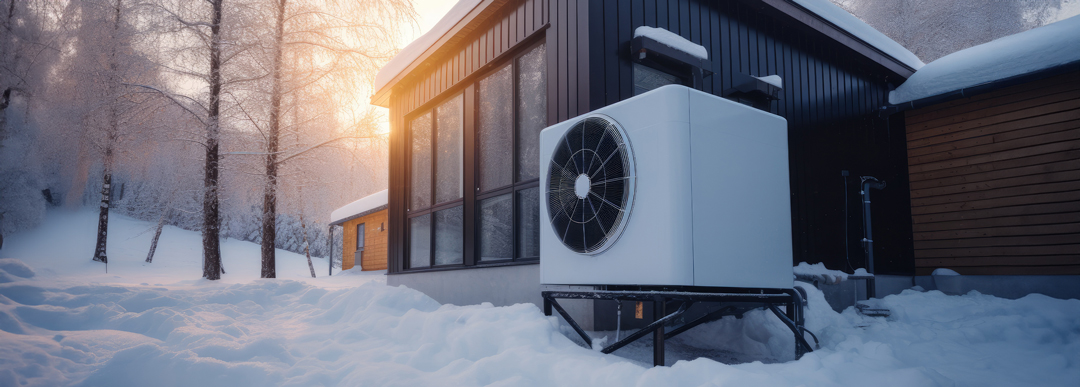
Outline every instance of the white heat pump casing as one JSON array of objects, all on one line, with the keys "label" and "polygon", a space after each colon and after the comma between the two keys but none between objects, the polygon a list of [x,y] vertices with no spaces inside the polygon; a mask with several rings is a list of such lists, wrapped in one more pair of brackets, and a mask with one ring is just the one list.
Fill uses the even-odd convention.
[{"label": "white heat pump casing", "polygon": [[[596,285],[690,286],[757,288],[789,288],[793,287],[790,203],[786,120],[778,116],[682,86],[666,86],[547,128],[540,133],[540,202],[541,282],[545,284]],[[554,147],[573,125],[592,115],[612,119],[622,127],[632,150],[635,173],[629,216],[614,244],[596,255],[578,253],[566,247],[549,222],[547,187]]]}]

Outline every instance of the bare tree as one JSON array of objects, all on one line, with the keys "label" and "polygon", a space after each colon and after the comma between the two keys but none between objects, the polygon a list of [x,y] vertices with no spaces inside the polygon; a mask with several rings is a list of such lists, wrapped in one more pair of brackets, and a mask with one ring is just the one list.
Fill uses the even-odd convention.
[{"label": "bare tree", "polygon": [[[287,155],[282,156],[282,99],[286,96],[305,99],[292,106],[311,104],[327,108],[331,111],[339,110],[327,106],[340,101],[326,96],[346,92],[342,89],[330,90],[329,85],[353,85],[371,79],[379,66],[391,57],[396,44],[398,25],[415,21],[415,13],[410,0],[368,0],[364,1],[326,0],[273,0],[273,41],[269,43],[270,61],[269,121],[265,131],[264,165],[265,175],[262,221],[262,260],[261,277],[276,278],[275,242],[277,238],[276,221],[278,210],[279,168],[287,161],[339,141],[375,138],[373,126],[364,131],[345,131],[308,144],[304,140],[313,136],[299,136]],[[304,113],[294,110],[290,130],[297,133],[315,130],[310,117],[299,117]],[[355,128],[362,122],[351,122],[341,126]],[[316,97],[312,90],[319,90],[323,98]]]}]

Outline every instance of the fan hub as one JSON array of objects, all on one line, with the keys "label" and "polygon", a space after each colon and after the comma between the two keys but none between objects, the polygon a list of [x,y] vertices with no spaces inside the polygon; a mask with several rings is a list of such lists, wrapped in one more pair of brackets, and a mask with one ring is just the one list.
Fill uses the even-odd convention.
[{"label": "fan hub", "polygon": [[589,177],[585,174],[580,174],[575,181],[574,189],[576,196],[580,199],[585,199],[590,191],[591,181]]}]

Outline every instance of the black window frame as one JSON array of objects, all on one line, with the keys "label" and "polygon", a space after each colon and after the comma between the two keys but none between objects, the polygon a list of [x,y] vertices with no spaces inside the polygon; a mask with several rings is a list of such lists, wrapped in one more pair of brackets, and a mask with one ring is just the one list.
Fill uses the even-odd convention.
[{"label": "black window frame", "polygon": [[[518,195],[521,191],[539,187],[539,175],[535,178],[518,181],[519,162],[518,155],[519,148],[518,123],[520,101],[519,92],[519,59],[532,52],[540,46],[547,48],[544,39],[521,47],[518,51],[478,77],[474,83],[478,85],[483,80],[510,66],[511,70],[512,118],[514,125],[512,129],[513,145],[511,151],[511,183],[484,191],[480,191],[480,157],[474,157],[473,172],[477,177],[471,189],[476,192],[474,210],[473,242],[475,246],[473,261],[476,266],[495,265],[517,262],[538,262],[541,257],[519,257],[519,224]],[[511,235],[513,253],[511,259],[496,259],[482,260],[480,254],[480,243],[481,234],[480,213],[482,209],[479,204],[484,200],[509,194],[512,208],[510,223],[512,228]],[[479,124],[480,95],[478,86],[473,96],[475,113],[474,114],[476,133],[473,146],[478,156],[480,151],[481,139],[479,133]],[[545,83],[549,81],[545,75]]]},{"label": "black window frame", "polygon": [[[426,269],[464,266],[467,260],[463,251],[461,263],[442,265],[435,265],[436,253],[435,213],[456,207],[465,205],[466,192],[465,181],[461,179],[462,189],[462,197],[449,201],[436,204],[436,165],[438,161],[437,143],[438,133],[438,108],[456,98],[461,98],[462,110],[462,142],[462,171],[468,167],[465,163],[465,155],[468,150],[465,142],[466,120],[466,94],[463,90],[454,89],[446,96],[436,100],[436,102],[422,109],[418,109],[405,117],[405,121],[407,125],[406,138],[407,144],[405,148],[406,198],[406,212],[404,228],[405,233],[404,258],[403,267],[407,270],[428,270]],[[431,204],[427,207],[419,209],[411,209],[413,160],[412,155],[413,133],[412,126],[415,119],[427,114],[431,115],[430,142],[430,150],[431,154],[429,167],[431,183],[429,192]],[[409,267],[411,262],[411,219],[430,214],[429,245],[429,266],[414,268]],[[464,207],[463,209],[463,241],[465,237]]]},{"label": "black window frame", "polygon": [[[400,271],[403,273],[462,269],[538,263],[540,257],[519,257],[520,234],[518,224],[518,194],[524,190],[535,188],[539,190],[539,176],[518,182],[518,151],[517,118],[519,113],[518,78],[518,60],[542,45],[546,49],[545,34],[541,33],[530,37],[478,71],[467,80],[448,89],[436,98],[423,103],[421,107],[404,115],[404,188],[405,210]],[[429,166],[431,173],[430,199],[435,202],[438,123],[437,108],[453,98],[462,98],[463,111],[462,128],[463,195],[458,199],[442,203],[433,203],[426,208],[412,209],[413,133],[412,126],[415,119],[426,114],[431,114],[430,144],[432,153]],[[509,65],[512,66],[513,118],[512,180],[510,184],[480,192],[479,169],[479,82]],[[513,258],[481,261],[479,248],[480,234],[479,204],[485,199],[498,196],[511,193],[512,217]],[[460,206],[462,209],[462,263],[435,265],[436,246],[435,213]],[[430,217],[429,242],[429,266],[411,268],[412,230],[412,219],[426,215]],[[540,60],[544,62],[541,67],[545,73],[545,85],[539,86],[544,93],[544,103],[550,102],[546,94],[548,81],[547,68],[548,54],[543,54]],[[546,116],[542,119],[546,128],[550,123]]]}]

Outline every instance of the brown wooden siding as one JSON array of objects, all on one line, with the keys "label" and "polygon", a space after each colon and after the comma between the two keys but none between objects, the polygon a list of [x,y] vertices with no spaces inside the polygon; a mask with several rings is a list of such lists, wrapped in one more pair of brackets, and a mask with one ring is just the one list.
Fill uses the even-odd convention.
[{"label": "brown wooden siding", "polygon": [[342,270],[352,269],[356,263],[354,260],[356,248],[356,229],[358,224],[365,224],[365,249],[361,263],[362,271],[387,270],[388,234],[386,225],[387,219],[387,210],[383,210],[362,217],[344,222],[342,226],[344,231],[343,240],[342,263]]},{"label": "brown wooden siding", "polygon": [[1080,274],[1080,71],[1011,87],[993,92],[907,112],[906,116],[916,273],[924,276],[940,266],[965,274]]}]

